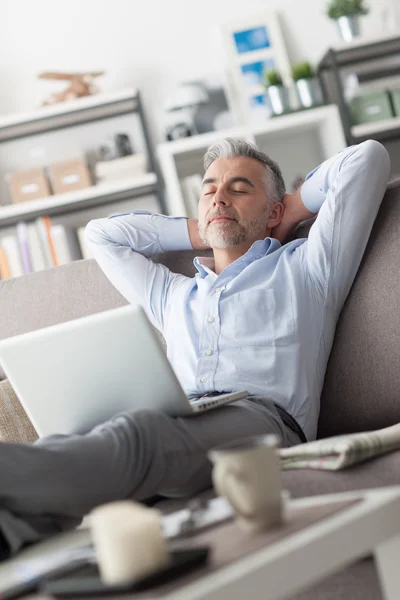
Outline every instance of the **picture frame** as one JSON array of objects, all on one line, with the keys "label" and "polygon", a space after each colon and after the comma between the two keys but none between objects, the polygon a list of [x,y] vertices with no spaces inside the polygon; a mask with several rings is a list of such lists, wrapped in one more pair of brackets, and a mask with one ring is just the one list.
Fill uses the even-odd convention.
[{"label": "picture frame", "polygon": [[228,91],[232,107],[237,121],[244,124],[267,119],[273,114],[269,106],[265,84],[265,71],[274,68],[278,69],[286,86],[292,86],[291,67],[280,24],[279,12],[269,12],[265,14],[225,23],[220,28],[229,80]]}]

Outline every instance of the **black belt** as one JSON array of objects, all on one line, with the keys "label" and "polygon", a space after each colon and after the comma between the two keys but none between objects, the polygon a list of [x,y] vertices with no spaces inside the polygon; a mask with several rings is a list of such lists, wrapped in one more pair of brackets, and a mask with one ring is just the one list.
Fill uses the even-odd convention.
[{"label": "black belt", "polygon": [[298,435],[302,443],[307,443],[307,439],[302,429],[296,420],[284,409],[280,406],[274,403],[275,408],[276,408],[283,423],[290,429]]}]

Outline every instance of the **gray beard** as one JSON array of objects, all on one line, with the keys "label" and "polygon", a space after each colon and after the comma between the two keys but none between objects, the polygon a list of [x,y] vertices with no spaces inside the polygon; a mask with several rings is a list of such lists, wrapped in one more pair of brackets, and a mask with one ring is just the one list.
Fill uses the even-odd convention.
[{"label": "gray beard", "polygon": [[214,249],[224,249],[242,244],[248,240],[260,238],[262,232],[266,230],[266,226],[269,214],[269,210],[265,214],[260,216],[257,220],[249,221],[244,223],[234,222],[215,222],[211,223],[206,226],[199,224],[199,233],[202,240],[205,244]]}]

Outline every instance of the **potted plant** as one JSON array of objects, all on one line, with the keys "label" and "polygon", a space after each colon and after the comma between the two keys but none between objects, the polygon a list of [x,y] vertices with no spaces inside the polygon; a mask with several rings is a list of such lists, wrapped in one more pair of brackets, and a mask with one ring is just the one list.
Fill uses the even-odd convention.
[{"label": "potted plant", "polygon": [[329,18],[336,20],[342,39],[347,42],[352,41],[356,36],[360,35],[360,26],[359,17],[368,14],[369,10],[364,3],[364,0],[331,0],[327,8],[327,14]]},{"label": "potted plant", "polygon": [[268,96],[272,112],[276,115],[280,115],[290,110],[289,91],[283,83],[281,75],[277,69],[272,69],[265,72],[265,78]]},{"label": "potted plant", "polygon": [[296,86],[297,96],[301,107],[308,108],[318,105],[322,105],[323,101],[321,89],[319,81],[312,66],[309,62],[300,62],[302,63],[297,63],[292,66],[292,76]]}]

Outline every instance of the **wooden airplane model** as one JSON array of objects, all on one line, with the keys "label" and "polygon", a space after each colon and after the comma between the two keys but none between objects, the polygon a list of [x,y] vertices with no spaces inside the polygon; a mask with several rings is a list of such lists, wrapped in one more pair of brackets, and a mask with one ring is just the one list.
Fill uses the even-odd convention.
[{"label": "wooden airplane model", "polygon": [[99,71],[97,72],[73,73],[49,72],[40,73],[38,77],[42,79],[63,80],[70,82],[69,86],[61,92],[52,94],[49,98],[45,100],[43,104],[46,105],[67,101],[80,97],[91,95],[98,92],[98,88],[93,83],[94,78],[98,77],[104,74],[104,71]]}]

